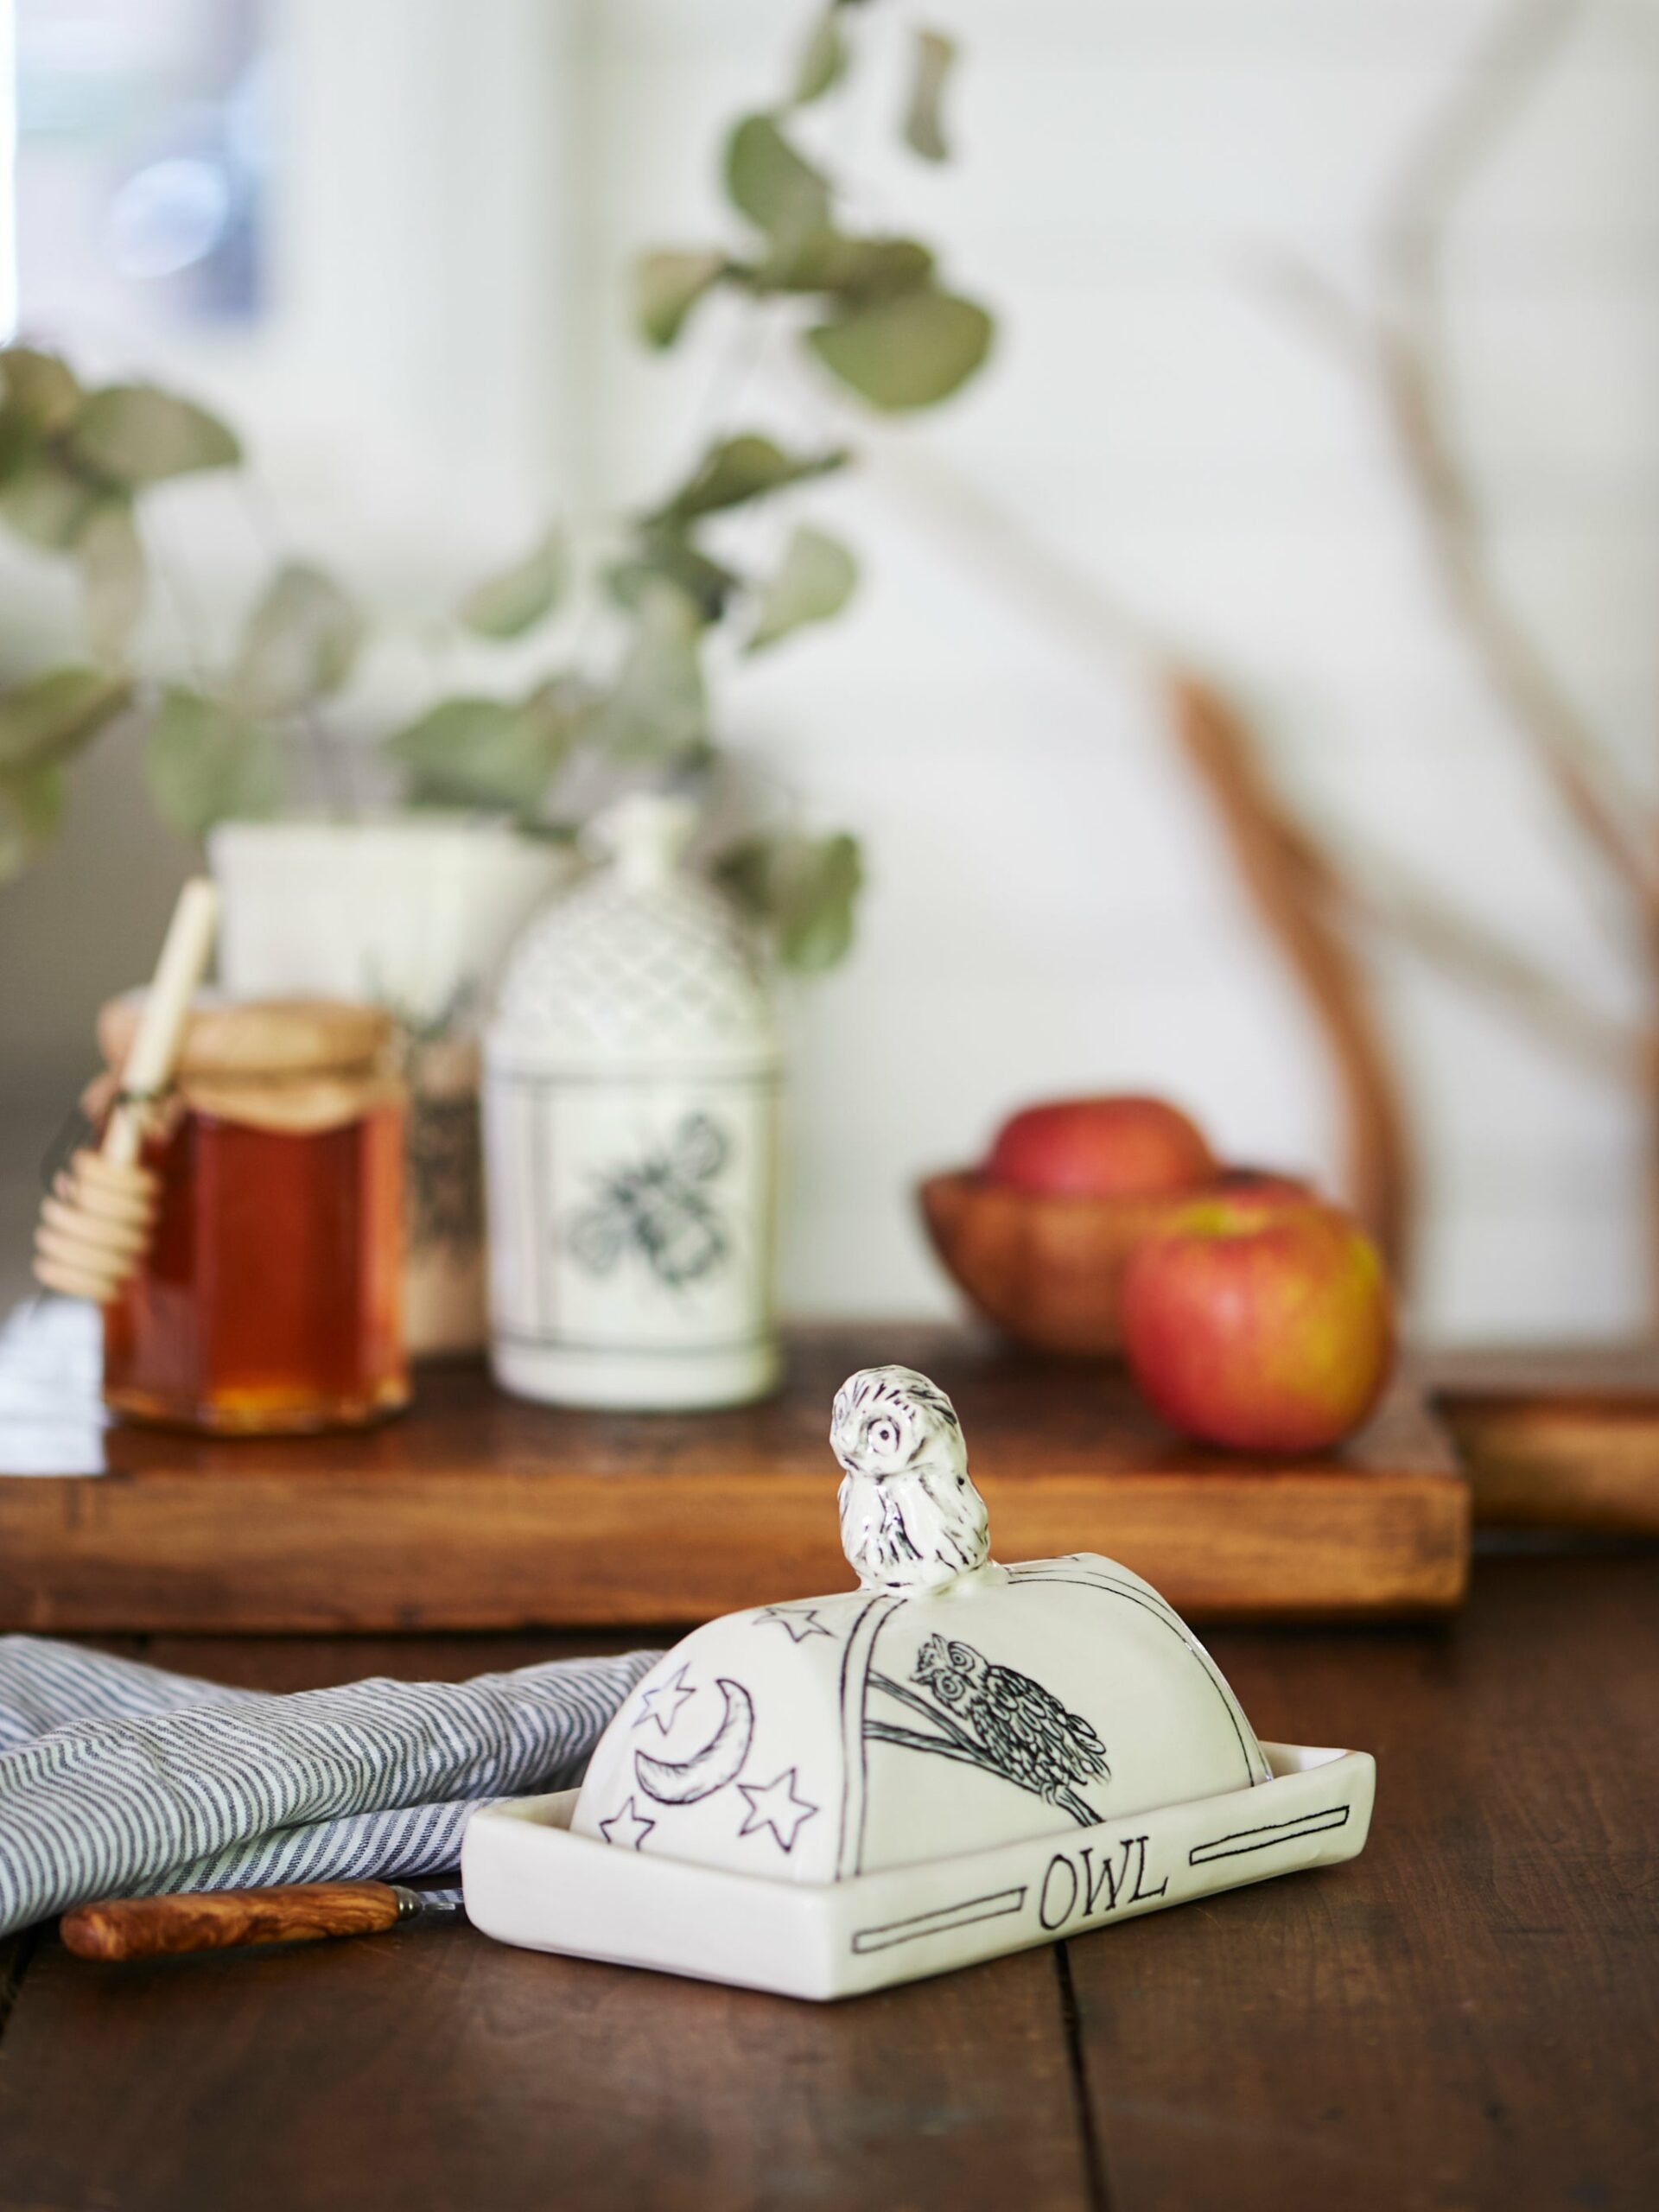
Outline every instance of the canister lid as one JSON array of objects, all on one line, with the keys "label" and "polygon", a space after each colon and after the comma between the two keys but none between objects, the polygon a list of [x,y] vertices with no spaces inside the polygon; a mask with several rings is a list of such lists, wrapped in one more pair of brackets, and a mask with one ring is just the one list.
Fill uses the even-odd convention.
[{"label": "canister lid", "polygon": [[604,859],[592,874],[531,921],[508,960],[487,1044],[492,1061],[514,1068],[619,1058],[639,1062],[680,1055],[696,1059],[768,1059],[775,1050],[769,1002],[756,943],[731,905],[680,865],[696,817],[683,802],[642,793],[620,804],[594,824],[589,841]]}]

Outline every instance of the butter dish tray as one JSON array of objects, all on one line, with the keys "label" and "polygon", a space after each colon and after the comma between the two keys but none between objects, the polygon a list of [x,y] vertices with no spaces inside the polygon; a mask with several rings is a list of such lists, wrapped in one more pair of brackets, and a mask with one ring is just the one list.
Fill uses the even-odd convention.
[{"label": "butter dish tray", "polygon": [[1217,1668],[1181,1619],[1140,1576],[1094,1554],[1004,1566],[990,1559],[987,1521],[950,1401],[913,1370],[885,1367],[855,1375],[837,1396],[830,1442],[842,1465],[841,1531],[858,1590],[755,1608],[698,1628],[645,1675],[612,1719],[578,1791],[503,1803],[474,1815],[462,1849],[467,1915],[486,1934],[512,1943],[825,2000],[924,1977],[1264,1879],[1356,1857],[1370,1829],[1375,1765],[1363,1751],[1261,1745]]}]

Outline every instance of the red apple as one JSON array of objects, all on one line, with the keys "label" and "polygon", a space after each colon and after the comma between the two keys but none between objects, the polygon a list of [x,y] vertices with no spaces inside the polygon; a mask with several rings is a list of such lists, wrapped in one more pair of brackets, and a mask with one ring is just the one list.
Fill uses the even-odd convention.
[{"label": "red apple", "polygon": [[1125,1353],[1134,1380],[1150,1404],[1173,1425],[1202,1440],[1249,1452],[1302,1452],[1325,1448],[1352,1431],[1370,1411],[1388,1376],[1393,1350],[1392,1300],[1381,1256],[1357,1222],[1340,1209],[1317,1200],[1224,1192],[1192,1200],[1142,1240],[1130,1257],[1122,1293]]},{"label": "red apple", "polygon": [[1214,1178],[1217,1164],[1201,1132],[1186,1116],[1166,1102],[1152,1096],[1117,1096],[1062,1101],[1034,1106],[1014,1115],[999,1130],[984,1167],[988,1179],[1006,1186],[1043,1195],[1101,1198],[1154,1195],[1201,1187]]}]

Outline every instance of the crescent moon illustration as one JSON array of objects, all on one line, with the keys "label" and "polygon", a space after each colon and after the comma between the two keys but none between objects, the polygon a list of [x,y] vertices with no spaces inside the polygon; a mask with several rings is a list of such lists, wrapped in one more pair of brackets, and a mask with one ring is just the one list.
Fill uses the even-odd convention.
[{"label": "crescent moon illustration", "polygon": [[683,1762],[671,1763],[639,1751],[634,1756],[635,1772],[640,1786],[651,1797],[664,1804],[686,1804],[699,1801],[735,1780],[749,1752],[755,1718],[751,1697],[741,1684],[724,1678],[716,1681],[726,1704],[723,1718],[713,1738],[702,1749]]}]

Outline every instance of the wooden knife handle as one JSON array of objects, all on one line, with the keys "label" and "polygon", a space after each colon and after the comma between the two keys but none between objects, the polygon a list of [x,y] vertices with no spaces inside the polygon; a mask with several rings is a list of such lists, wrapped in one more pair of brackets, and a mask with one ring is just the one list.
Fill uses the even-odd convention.
[{"label": "wooden knife handle", "polygon": [[79,1957],[112,1961],[255,1944],[303,1942],[386,1929],[398,1920],[401,1903],[394,1887],[378,1881],[295,1885],[276,1889],[158,1896],[148,1898],[105,1900],[78,1907],[63,1916],[59,1929],[66,1946]]}]

